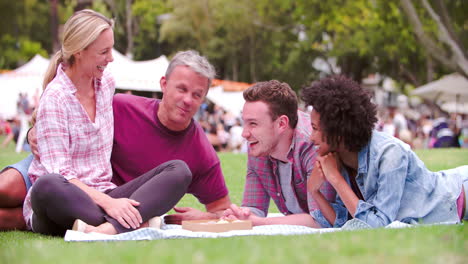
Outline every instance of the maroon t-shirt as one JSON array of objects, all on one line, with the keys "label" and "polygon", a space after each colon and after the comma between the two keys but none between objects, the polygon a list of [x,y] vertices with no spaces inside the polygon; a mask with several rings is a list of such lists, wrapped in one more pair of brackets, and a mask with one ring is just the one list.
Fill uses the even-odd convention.
[{"label": "maroon t-shirt", "polygon": [[226,196],[228,193],[220,165],[219,159],[200,125],[194,119],[184,131],[171,131],[161,123],[157,115],[160,100],[124,94],[116,94],[113,100],[114,122],[114,142],[111,159],[113,171],[113,182],[120,185],[141,175],[167,161],[177,159],[186,162],[192,173],[192,181],[187,192],[193,194],[202,204],[208,204]]}]

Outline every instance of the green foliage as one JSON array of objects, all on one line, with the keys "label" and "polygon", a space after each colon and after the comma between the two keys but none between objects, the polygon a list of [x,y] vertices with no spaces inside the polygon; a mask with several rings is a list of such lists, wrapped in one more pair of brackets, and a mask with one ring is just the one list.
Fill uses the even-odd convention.
[{"label": "green foliage", "polygon": [[419,75],[424,75],[424,68],[420,65],[425,63],[425,56],[411,33],[410,28],[400,10],[397,1],[370,1],[366,0],[346,1],[334,0],[336,1],[299,1],[300,8],[296,8],[296,16],[301,17],[307,31],[308,41],[313,49],[320,53],[323,58],[336,57],[343,73],[351,76],[358,81],[370,73],[379,72],[399,80],[406,77],[404,73],[415,71]]},{"label": "green foliage", "polygon": [[104,0],[94,0],[92,3],[91,9],[95,10],[96,11],[101,13],[107,17],[112,18],[113,16],[111,10],[110,11],[106,5]]},{"label": "green foliage", "polygon": [[164,21],[161,27],[161,34],[160,39],[163,41],[167,41],[177,49],[174,50],[187,49],[196,49],[202,52],[206,51],[208,41],[212,36],[214,28],[212,13],[213,11],[209,0],[194,1],[188,0],[173,0],[168,2],[172,11],[170,17],[167,21]]},{"label": "green foliage", "polygon": [[47,52],[42,48],[41,43],[33,41],[23,37],[17,40],[12,36],[8,34],[6,34],[1,37],[0,42],[0,50],[3,50],[0,54],[0,69],[14,69],[21,65],[20,64],[25,63],[37,54],[47,57]]},{"label": "green foliage", "polygon": [[158,17],[169,12],[170,10],[167,4],[167,0],[162,1],[160,0],[135,0],[132,6],[133,14],[138,25],[138,30],[134,40],[135,41],[134,58],[138,60],[151,59],[165,54],[164,46],[159,42],[160,29],[161,25],[158,21]]},{"label": "green foliage", "polygon": [[[134,44],[131,52],[136,60],[150,59],[163,55],[170,56],[183,49],[197,49],[216,66],[218,78],[249,82],[276,79],[287,82],[297,91],[305,84],[324,75],[312,66],[316,59],[335,60],[342,72],[359,81],[370,73],[377,73],[394,78],[402,86],[406,84],[419,85],[425,83],[427,78],[428,56],[417,40],[398,0],[381,1],[371,0],[255,0],[198,0],[131,0],[132,28],[130,38],[127,27],[127,0],[94,0],[87,6],[115,19],[115,49],[125,52]],[[0,13],[2,20],[0,27],[1,40],[6,34],[14,38],[41,44],[41,48],[51,52],[50,15],[50,2],[35,0],[0,1]],[[468,1],[456,0],[452,1],[441,1],[447,9],[458,42],[466,46],[468,41],[465,11],[468,7]],[[437,26],[419,1],[412,1],[422,21],[425,30],[431,36],[438,36]],[[77,7],[78,0],[60,0],[58,6],[59,23],[64,23]],[[2,55],[1,65],[11,65],[22,58],[14,54]],[[436,63],[434,67],[435,76],[440,76],[448,71]],[[441,10],[437,5],[438,1],[430,1],[435,10]]]},{"label": "green foliage", "polygon": [[170,2],[172,7],[171,18],[163,23],[161,30],[161,40],[167,42],[177,50],[191,48],[198,49],[213,62],[222,78],[250,82],[272,79],[277,79],[288,82],[297,89],[302,84],[309,79],[314,70],[311,66],[310,60],[312,56],[307,47],[297,42],[298,38],[297,24],[291,15],[293,9],[288,1],[251,1],[245,0],[233,1],[215,0],[197,1],[175,0]]},{"label": "green foliage", "polygon": [[74,12],[75,7],[77,6],[77,1],[79,0],[64,0],[64,1],[63,5],[59,4],[58,7],[58,16],[59,24],[61,24],[63,25]]},{"label": "green foliage", "polygon": [[46,56],[51,44],[50,36],[49,18],[48,14],[49,10],[48,2],[35,0],[19,0],[17,1],[0,1],[0,16],[2,19],[2,23],[0,23],[0,47],[2,52],[0,54],[0,68],[7,69],[13,69],[32,58],[37,53]]}]

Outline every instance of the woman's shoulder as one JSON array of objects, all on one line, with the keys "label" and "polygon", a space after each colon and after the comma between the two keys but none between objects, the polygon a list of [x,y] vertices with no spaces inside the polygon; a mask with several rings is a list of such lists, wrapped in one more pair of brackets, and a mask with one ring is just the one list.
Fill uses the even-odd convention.
[{"label": "woman's shoulder", "polygon": [[369,150],[371,155],[379,156],[384,153],[388,153],[390,152],[395,153],[396,151],[400,155],[404,155],[404,153],[411,151],[411,147],[407,144],[395,137],[384,132],[374,130],[372,134],[371,140],[369,144]]},{"label": "woman's shoulder", "polygon": [[371,143],[371,144],[378,145],[396,145],[404,147],[408,147],[410,146],[399,139],[387,133],[380,131],[375,130],[372,132]]},{"label": "woman's shoulder", "polygon": [[69,93],[69,90],[64,87],[64,85],[55,79],[48,84],[41,97],[41,100],[55,100],[53,99],[61,100],[65,100],[65,99]]}]

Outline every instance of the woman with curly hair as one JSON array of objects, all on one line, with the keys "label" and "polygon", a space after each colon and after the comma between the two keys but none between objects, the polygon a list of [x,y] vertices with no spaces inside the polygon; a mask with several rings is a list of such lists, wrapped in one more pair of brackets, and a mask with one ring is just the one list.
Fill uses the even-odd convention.
[{"label": "woman with curly hair", "polygon": [[[318,158],[308,182],[308,191],[321,208],[312,213],[316,222],[323,227],[341,227],[351,218],[359,219],[371,227],[385,226],[395,221],[413,224],[420,223],[457,222],[467,218],[465,196],[468,186],[468,166],[462,166],[454,169],[437,172],[430,172],[409,146],[396,138],[375,130],[376,116],[376,106],[372,103],[370,94],[355,82],[343,76],[334,76],[314,82],[302,90],[302,98],[307,104],[312,106],[311,119],[312,130],[311,139],[318,149]],[[320,192],[320,186],[326,181],[330,182],[337,192],[336,203],[329,203]]]}]

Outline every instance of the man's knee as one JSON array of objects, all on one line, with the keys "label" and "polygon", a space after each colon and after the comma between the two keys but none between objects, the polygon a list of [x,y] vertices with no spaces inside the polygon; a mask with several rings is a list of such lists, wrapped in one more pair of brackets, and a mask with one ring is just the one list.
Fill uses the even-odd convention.
[{"label": "man's knee", "polygon": [[180,160],[173,160],[171,161],[170,161],[175,171],[174,176],[174,180],[178,182],[177,184],[183,185],[184,186],[189,186],[192,180],[192,172],[191,172],[189,167],[188,166],[184,161]]},{"label": "man's knee", "polygon": [[21,206],[23,202],[27,192],[26,186],[23,177],[19,171],[13,168],[9,168],[5,170],[0,174],[0,207],[14,207]]}]

